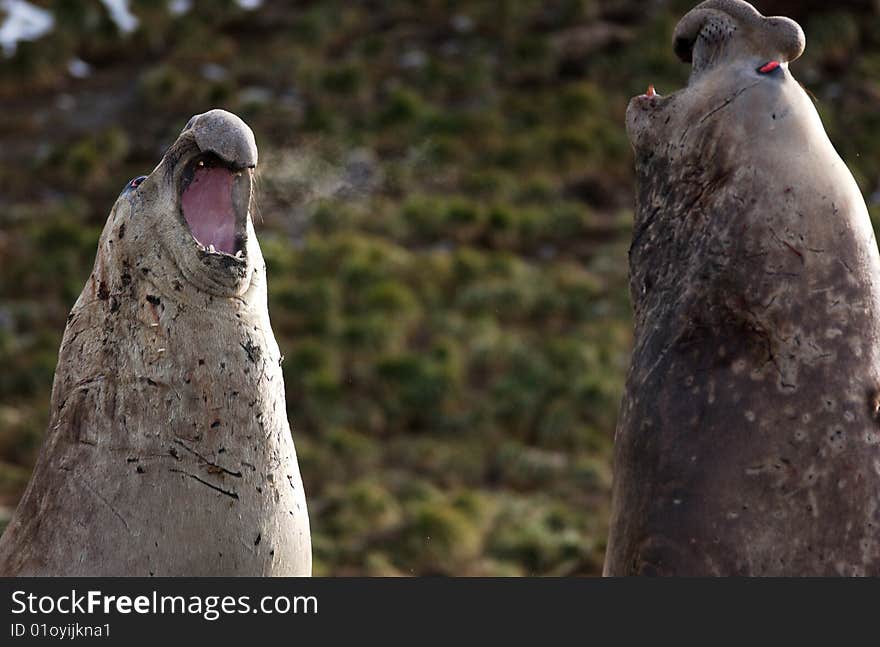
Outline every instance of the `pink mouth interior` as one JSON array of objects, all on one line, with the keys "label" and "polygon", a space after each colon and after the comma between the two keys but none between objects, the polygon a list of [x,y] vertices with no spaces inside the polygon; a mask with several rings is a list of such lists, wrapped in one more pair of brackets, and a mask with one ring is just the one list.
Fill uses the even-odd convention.
[{"label": "pink mouth interior", "polygon": [[216,250],[235,255],[236,250],[236,217],[232,201],[232,192],[233,176],[229,170],[221,167],[200,167],[195,170],[193,179],[182,195],[182,211],[193,236],[198,242],[206,247],[213,245]]}]

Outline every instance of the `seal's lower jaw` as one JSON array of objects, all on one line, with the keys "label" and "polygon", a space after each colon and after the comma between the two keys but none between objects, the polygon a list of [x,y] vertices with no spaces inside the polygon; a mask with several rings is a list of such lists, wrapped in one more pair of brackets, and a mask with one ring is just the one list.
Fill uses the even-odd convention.
[{"label": "seal's lower jaw", "polygon": [[649,86],[647,92],[632,98],[627,108],[626,115],[626,129],[631,142],[636,150],[644,148],[653,148],[659,145],[669,120],[664,109],[674,95],[662,96],[657,93],[653,86]]},{"label": "seal's lower jaw", "polygon": [[180,179],[179,196],[180,211],[201,255],[208,258],[215,257],[226,265],[245,262],[247,250],[247,222],[251,193],[252,173],[250,169],[234,169],[214,154],[198,154],[188,162]]}]

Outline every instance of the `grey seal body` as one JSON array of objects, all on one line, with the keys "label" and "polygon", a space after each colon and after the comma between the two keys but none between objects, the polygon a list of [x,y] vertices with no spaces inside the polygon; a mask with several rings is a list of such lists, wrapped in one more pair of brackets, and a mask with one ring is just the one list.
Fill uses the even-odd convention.
[{"label": "grey seal body", "polygon": [[311,567],[309,524],[303,488],[287,417],[280,354],[271,329],[267,308],[265,266],[250,217],[252,178],[258,155],[252,132],[238,117],[218,109],[193,118],[150,176],[128,186],[114,206],[101,237],[94,269],[68,319],[53,387],[50,424],[33,477],[0,543],[0,571],[3,575],[200,576],[310,575]]},{"label": "grey seal body", "polygon": [[880,575],[880,346],[880,259],[865,204],[856,183],[826,135],[813,104],[787,68],[805,47],[801,29],[789,19],[764,17],[741,0],[709,0],[684,17],[676,30],[675,47],[682,59],[695,63],[688,87],[665,98],[650,93],[631,100],[626,125],[635,150],[638,188],[630,266],[635,325],[635,346],[615,438],[612,518],[605,568],[606,575]]}]

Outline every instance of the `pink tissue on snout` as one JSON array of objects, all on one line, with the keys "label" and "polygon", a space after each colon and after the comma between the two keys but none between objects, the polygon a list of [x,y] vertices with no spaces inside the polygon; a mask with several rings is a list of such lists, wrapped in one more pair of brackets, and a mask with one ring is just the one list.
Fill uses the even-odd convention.
[{"label": "pink tissue on snout", "polygon": [[221,167],[198,167],[195,172],[193,179],[182,195],[182,211],[193,236],[198,242],[206,247],[213,245],[217,251],[236,254],[236,217],[232,202],[232,189],[233,177],[230,171]]}]

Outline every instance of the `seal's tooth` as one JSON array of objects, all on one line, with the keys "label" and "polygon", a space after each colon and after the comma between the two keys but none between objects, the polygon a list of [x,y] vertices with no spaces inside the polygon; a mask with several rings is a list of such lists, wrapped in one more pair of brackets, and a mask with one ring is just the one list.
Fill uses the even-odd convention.
[{"label": "seal's tooth", "polygon": [[648,88],[646,92],[646,96],[651,97],[659,96],[658,95],[652,83]]},{"label": "seal's tooth", "polygon": [[208,252],[211,253],[215,253],[216,251],[216,250],[213,244],[209,244],[208,248]]},{"label": "seal's tooth", "polygon": [[237,258],[241,258],[243,257],[243,253],[242,250],[237,250],[235,254],[236,259]]}]

